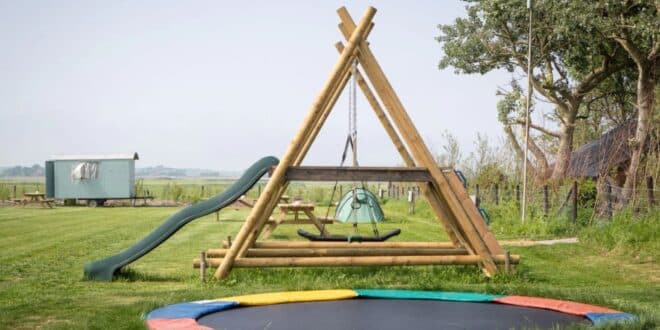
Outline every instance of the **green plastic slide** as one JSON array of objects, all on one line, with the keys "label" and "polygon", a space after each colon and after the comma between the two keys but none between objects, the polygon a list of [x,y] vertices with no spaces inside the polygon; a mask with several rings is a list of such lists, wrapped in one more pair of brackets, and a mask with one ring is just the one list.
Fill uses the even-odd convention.
[{"label": "green plastic slide", "polygon": [[280,161],[273,156],[260,159],[245,171],[243,175],[232,185],[221,193],[207,200],[187,207],[179,211],[170,217],[161,225],[144,238],[127,249],[113,256],[86,264],[84,270],[86,278],[99,281],[112,281],[114,275],[123,267],[135,261],[157,247],[189,222],[217,211],[231,204],[238,199],[257,183],[260,178],[267,173],[272,166],[276,166]]}]

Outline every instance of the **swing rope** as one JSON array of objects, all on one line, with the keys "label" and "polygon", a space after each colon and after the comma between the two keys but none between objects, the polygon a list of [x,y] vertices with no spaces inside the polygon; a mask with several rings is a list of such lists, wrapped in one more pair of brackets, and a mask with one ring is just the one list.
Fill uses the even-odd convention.
[{"label": "swing rope", "polygon": [[[351,72],[351,79],[349,80],[348,117],[348,131],[346,140],[339,167],[343,167],[347,157],[349,149],[352,151],[352,164],[355,168],[359,166],[357,148],[357,95],[357,59],[352,63]],[[352,195],[353,200],[351,204],[351,215],[354,215],[356,210],[362,207],[357,195],[357,186],[353,182]],[[338,181],[335,181],[332,192],[326,212],[325,219],[328,219],[329,213],[333,203],[338,184]],[[373,216],[369,216],[374,236],[379,238],[379,232]],[[361,188],[367,191],[365,181],[361,181]],[[355,219],[354,228],[357,236],[357,219]],[[325,223],[322,223],[322,233],[325,233]]]}]

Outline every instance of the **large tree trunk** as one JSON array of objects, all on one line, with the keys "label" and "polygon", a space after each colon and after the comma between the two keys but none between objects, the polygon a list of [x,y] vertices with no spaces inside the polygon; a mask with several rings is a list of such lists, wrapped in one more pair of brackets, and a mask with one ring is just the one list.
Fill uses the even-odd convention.
[{"label": "large tree trunk", "polygon": [[573,143],[575,127],[575,114],[564,117],[564,121],[560,129],[560,138],[554,169],[551,178],[554,179],[563,179],[567,174],[571,155],[573,148]]},{"label": "large tree trunk", "polygon": [[637,100],[638,115],[637,120],[637,124],[634,141],[632,141],[632,154],[623,191],[623,195],[624,203],[627,203],[634,194],[635,185],[639,167],[644,149],[644,145],[648,137],[652,115],[654,110],[655,98],[654,90],[655,86],[655,79],[653,71],[654,68],[652,63],[647,62],[643,64],[638,63]]},{"label": "large tree trunk", "polygon": [[548,169],[548,162],[544,152],[536,143],[532,137],[530,136],[528,143],[529,151],[533,154],[536,161],[536,179],[542,181],[546,179],[550,176]]}]

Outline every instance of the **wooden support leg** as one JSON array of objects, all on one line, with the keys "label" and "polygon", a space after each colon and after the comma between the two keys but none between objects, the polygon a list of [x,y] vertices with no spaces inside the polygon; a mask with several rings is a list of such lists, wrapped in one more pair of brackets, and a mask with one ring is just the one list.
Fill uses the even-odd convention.
[{"label": "wooden support leg", "polygon": [[262,238],[264,239],[268,239],[271,235],[274,230],[284,221],[286,217],[286,213],[285,211],[281,211],[276,220],[272,223],[270,223],[264,232]]},{"label": "wooden support leg", "polygon": [[317,228],[322,236],[325,236],[329,235],[324,226],[316,217],[311,211],[307,210],[304,211],[304,212],[310,220]]},{"label": "wooden support leg", "polygon": [[[446,179],[437,167],[433,158],[393,89],[366,43],[362,42],[359,47],[358,57],[366,73],[376,90],[406,143],[411,149],[412,155],[419,166],[427,167],[433,179],[432,183],[437,197],[451,210],[451,214],[456,217],[457,225],[461,227],[471,248],[483,259],[483,268],[486,274],[490,276],[497,272],[497,268],[492,259],[492,254],[486,247],[484,242],[477,232],[472,223],[475,219],[470,216],[458,200],[456,196],[449,186]],[[342,22],[345,36],[350,35],[355,25],[347,11],[343,8],[338,12]]]},{"label": "wooden support leg", "polygon": [[350,37],[346,47],[346,51],[342,53],[315,102],[312,106],[299,131],[294,138],[282,159],[272,175],[262,193],[262,197],[257,202],[235,239],[235,243],[228,251],[220,266],[216,271],[215,278],[220,279],[225,278],[229,273],[241,248],[245,244],[250,232],[255,230],[259,232],[260,228],[255,228],[256,223],[266,214],[272,213],[272,209],[267,210],[268,205],[271,198],[279,198],[279,196],[273,196],[285,182],[284,175],[287,167],[293,164],[297,157],[304,140],[311,132],[315,120],[322,112],[328,99],[331,95],[333,88],[350,68],[350,59],[354,51],[362,41],[369,25],[374,16],[376,11],[373,7],[369,7],[358,25]]}]

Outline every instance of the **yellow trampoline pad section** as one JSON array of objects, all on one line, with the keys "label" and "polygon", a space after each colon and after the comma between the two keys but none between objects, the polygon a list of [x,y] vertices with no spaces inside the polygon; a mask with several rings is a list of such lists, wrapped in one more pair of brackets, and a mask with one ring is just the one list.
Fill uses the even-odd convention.
[{"label": "yellow trampoline pad section", "polygon": [[253,306],[279,304],[287,303],[300,302],[325,301],[356,298],[358,295],[355,291],[346,289],[340,289],[336,290],[323,290],[301,291],[278,292],[237,296],[218,299],[212,301],[232,301],[237,302],[242,306]]}]

